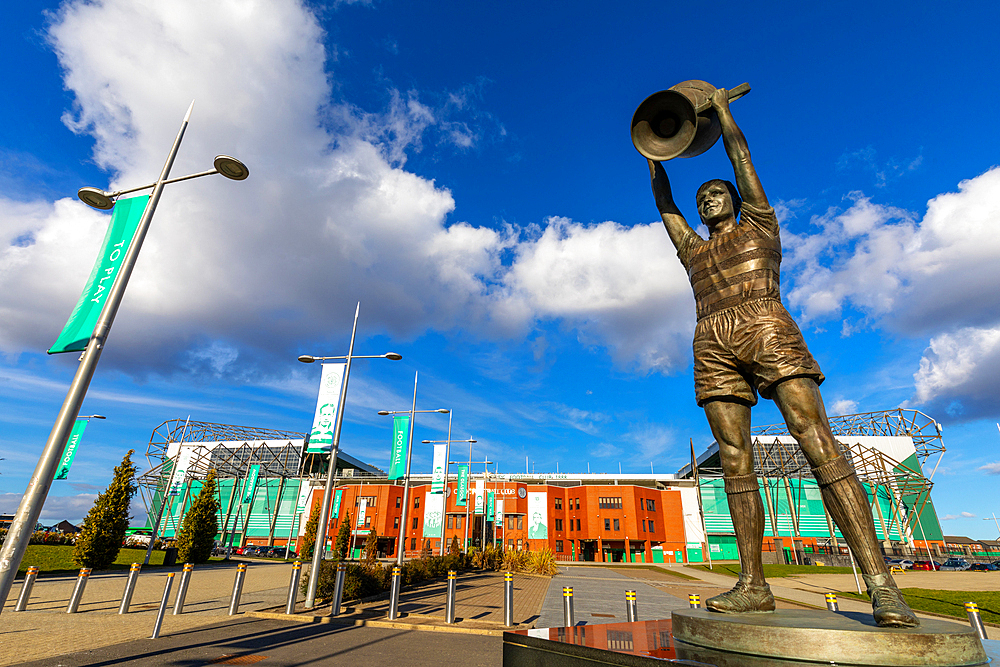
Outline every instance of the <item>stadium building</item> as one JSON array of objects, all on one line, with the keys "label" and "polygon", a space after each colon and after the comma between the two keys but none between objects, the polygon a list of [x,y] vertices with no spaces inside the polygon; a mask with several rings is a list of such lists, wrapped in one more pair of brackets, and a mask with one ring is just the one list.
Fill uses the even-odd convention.
[{"label": "stadium building", "polygon": [[[404,498],[402,481],[389,481],[387,473],[340,451],[336,467],[336,489],[327,536],[328,549],[343,522],[350,521],[354,554],[374,529],[382,556],[394,556],[398,547],[403,503],[409,503],[402,544],[407,555],[416,555],[428,540],[435,554],[454,538],[469,546],[498,545],[506,549],[551,550],[558,559],[615,562],[702,562],[709,559],[737,559],[735,538],[722,483],[717,444],[675,474],[499,473],[485,469],[470,472],[468,501],[458,498],[456,476],[453,467],[444,494],[431,493],[431,474],[412,474],[408,499]],[[305,453],[306,434],[172,419],[154,430],[147,453],[151,469],[139,479],[148,511],[147,528],[158,523],[161,537],[173,538],[209,470],[216,470],[220,506],[218,539],[229,545],[298,545],[311,510],[321,502],[329,456]],[[939,424],[920,412],[901,410],[831,418],[836,436],[869,493],[876,530],[887,554],[944,554],[947,548],[930,497],[931,483],[922,470],[931,456],[944,454]],[[765,550],[772,562],[843,562],[849,558],[843,538],[830,519],[805,460],[782,426],[754,428],[754,453],[766,514]]]}]

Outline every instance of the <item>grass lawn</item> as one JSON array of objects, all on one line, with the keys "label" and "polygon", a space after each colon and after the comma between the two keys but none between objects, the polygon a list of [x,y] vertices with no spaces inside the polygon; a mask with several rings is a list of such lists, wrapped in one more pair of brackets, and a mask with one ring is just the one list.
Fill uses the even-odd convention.
[{"label": "grass lawn", "polygon": [[[950,616],[964,620],[968,618],[964,606],[965,602],[975,602],[979,607],[980,613],[984,622],[996,624],[1000,624],[1000,591],[957,591],[911,588],[901,589],[908,604],[915,610],[928,612]],[[842,592],[837,595],[868,601],[868,596],[850,592]]]},{"label": "grass lawn", "polygon": [[[29,545],[17,573],[22,576],[29,566],[38,566],[41,574],[55,574],[76,573],[80,570],[72,561],[73,545]],[[145,556],[145,549],[123,548],[114,564],[111,566],[110,570],[127,570],[133,562],[143,563]],[[151,555],[150,565],[162,565],[165,552],[154,550]]]},{"label": "grass lawn", "polygon": [[[848,567],[816,566],[808,565],[789,565],[763,564],[765,578],[769,579],[773,578],[795,576],[805,574],[833,574],[852,573],[852,569]],[[712,570],[706,565],[697,565],[691,566],[710,572],[738,577],[740,573],[740,565],[736,563],[716,564]]]}]

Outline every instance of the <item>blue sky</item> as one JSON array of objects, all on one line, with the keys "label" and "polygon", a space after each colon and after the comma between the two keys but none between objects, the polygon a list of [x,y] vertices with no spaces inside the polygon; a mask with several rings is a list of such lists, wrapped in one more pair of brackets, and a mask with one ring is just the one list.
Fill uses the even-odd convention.
[{"label": "blue sky", "polygon": [[[310,426],[320,369],[294,361],[299,354],[345,354],[355,303],[362,302],[357,353],[401,352],[404,361],[359,361],[352,374],[343,447],[378,466],[387,461],[391,426],[376,410],[408,409],[414,372],[420,371],[418,408],[452,408],[455,438],[477,437],[476,459],[487,456],[505,470],[569,470],[673,472],[685,462],[689,437],[702,449],[712,440],[692,392],[690,343],[694,299],[652,204],[646,166],[629,141],[628,120],[643,97],[692,77],[730,88],[747,80],[754,90],[732,106],[783,226],[783,295],[828,378],[822,389],[831,415],[912,406],[942,422],[948,451],[935,476],[935,501],[948,533],[993,539],[999,469],[998,397],[1000,393],[1000,150],[992,127],[999,111],[995,3],[970,3],[941,13],[939,5],[857,3],[826,6],[715,4],[716,15],[650,2],[612,9],[600,3],[435,3],[147,2],[24,2],[8,9],[0,46],[6,90],[0,120],[0,511],[14,511],[76,366],[75,355],[45,356],[80,293],[109,219],[75,200],[79,186],[133,187],[154,178],[187,106],[197,101],[173,174],[203,170],[219,152],[237,155],[252,169],[242,184],[214,178],[171,186],[164,195],[83,411],[109,416],[91,425],[68,481],[54,483],[43,519],[79,519],[128,447],[143,453],[151,431],[165,419],[185,418],[304,431]],[[702,181],[732,173],[720,144],[703,156],[666,164],[680,207],[694,221],[693,192]],[[418,418],[416,440],[443,438],[448,418],[432,415]],[[780,421],[774,406],[763,401],[753,414],[755,425]],[[431,452],[417,449],[414,465],[429,467]]]}]

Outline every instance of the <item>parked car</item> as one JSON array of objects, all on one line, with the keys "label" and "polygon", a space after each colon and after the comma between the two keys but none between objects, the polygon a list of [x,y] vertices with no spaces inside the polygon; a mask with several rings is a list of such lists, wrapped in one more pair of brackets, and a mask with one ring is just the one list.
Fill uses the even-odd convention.
[{"label": "parked car", "polygon": [[914,561],[907,559],[893,559],[887,563],[891,566],[899,567],[905,569],[910,569],[914,566]]},{"label": "parked car", "polygon": [[967,570],[971,567],[968,561],[963,558],[948,558],[940,569],[943,571],[963,571]]},{"label": "parked car", "polygon": [[969,571],[996,571],[1000,570],[1000,567],[991,563],[976,563],[969,566]]},{"label": "parked car", "polygon": [[940,570],[942,564],[935,561],[919,560],[913,563],[912,569],[922,571],[933,571]]}]

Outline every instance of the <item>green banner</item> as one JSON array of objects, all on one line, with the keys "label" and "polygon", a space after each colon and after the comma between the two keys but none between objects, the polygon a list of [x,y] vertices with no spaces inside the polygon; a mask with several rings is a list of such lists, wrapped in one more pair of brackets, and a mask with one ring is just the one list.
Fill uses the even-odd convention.
[{"label": "green banner", "polygon": [[464,507],[467,503],[469,474],[469,466],[464,464],[458,466],[458,474],[457,491],[456,506]]},{"label": "green banner", "polygon": [[486,521],[490,522],[494,522],[495,512],[495,491],[487,491],[487,500],[486,517]]},{"label": "green banner", "polygon": [[89,420],[76,420],[70,435],[63,455],[59,462],[58,466],[57,473],[54,479],[59,480],[67,479],[69,469],[75,457],[75,453]]},{"label": "green banner", "polygon": [[343,491],[342,488],[335,491],[335,495],[333,508],[332,515],[335,518],[339,516],[342,495]]},{"label": "green banner", "polygon": [[395,415],[393,422],[394,427],[390,466],[388,479],[391,481],[404,478],[408,443],[410,415]]},{"label": "green banner", "polygon": [[124,258],[145,209],[149,196],[143,195],[118,201],[97,260],[75,308],[53,346],[48,350],[48,354],[83,351],[89,342],[111,287],[115,281]]},{"label": "green banner", "polygon": [[261,466],[258,464],[250,467],[241,503],[250,503],[255,494],[260,470]]}]

